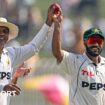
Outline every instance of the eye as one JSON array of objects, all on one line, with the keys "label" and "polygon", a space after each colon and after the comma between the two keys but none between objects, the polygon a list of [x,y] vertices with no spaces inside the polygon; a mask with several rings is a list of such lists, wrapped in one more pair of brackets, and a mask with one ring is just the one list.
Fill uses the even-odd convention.
[{"label": "eye", "polygon": [[8,34],[9,34],[9,29],[3,29],[3,33]]}]

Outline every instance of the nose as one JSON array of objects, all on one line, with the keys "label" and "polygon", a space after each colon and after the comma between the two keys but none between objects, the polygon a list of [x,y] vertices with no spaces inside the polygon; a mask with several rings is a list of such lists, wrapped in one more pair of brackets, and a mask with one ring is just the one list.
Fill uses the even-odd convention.
[{"label": "nose", "polygon": [[99,43],[96,41],[94,44],[94,45],[99,46]]},{"label": "nose", "polygon": [[102,45],[97,42],[93,44],[93,46],[102,47]]}]

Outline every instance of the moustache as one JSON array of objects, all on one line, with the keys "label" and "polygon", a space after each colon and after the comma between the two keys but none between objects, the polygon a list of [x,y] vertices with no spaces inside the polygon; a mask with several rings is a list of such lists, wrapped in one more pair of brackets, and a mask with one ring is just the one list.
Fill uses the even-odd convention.
[{"label": "moustache", "polygon": [[96,46],[90,46],[92,47],[88,47],[92,49],[92,48],[96,48],[100,49],[100,47]]}]

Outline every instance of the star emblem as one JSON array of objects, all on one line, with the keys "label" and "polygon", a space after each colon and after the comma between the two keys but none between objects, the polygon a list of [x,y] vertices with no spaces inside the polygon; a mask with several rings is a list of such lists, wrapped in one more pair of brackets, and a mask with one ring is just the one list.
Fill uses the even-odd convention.
[{"label": "star emblem", "polygon": [[100,32],[100,30],[98,29],[94,29],[93,32],[97,34],[101,33]]}]

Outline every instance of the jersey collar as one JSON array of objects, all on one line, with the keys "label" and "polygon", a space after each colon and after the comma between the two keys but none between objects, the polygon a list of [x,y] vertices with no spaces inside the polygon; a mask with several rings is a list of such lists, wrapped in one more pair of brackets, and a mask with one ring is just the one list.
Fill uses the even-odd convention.
[{"label": "jersey collar", "polygon": [[[98,65],[102,65],[105,64],[105,59],[101,56],[99,54],[100,58],[100,63],[98,63]],[[85,56],[89,63],[94,63],[91,59],[90,60],[86,53],[82,54]]]}]

